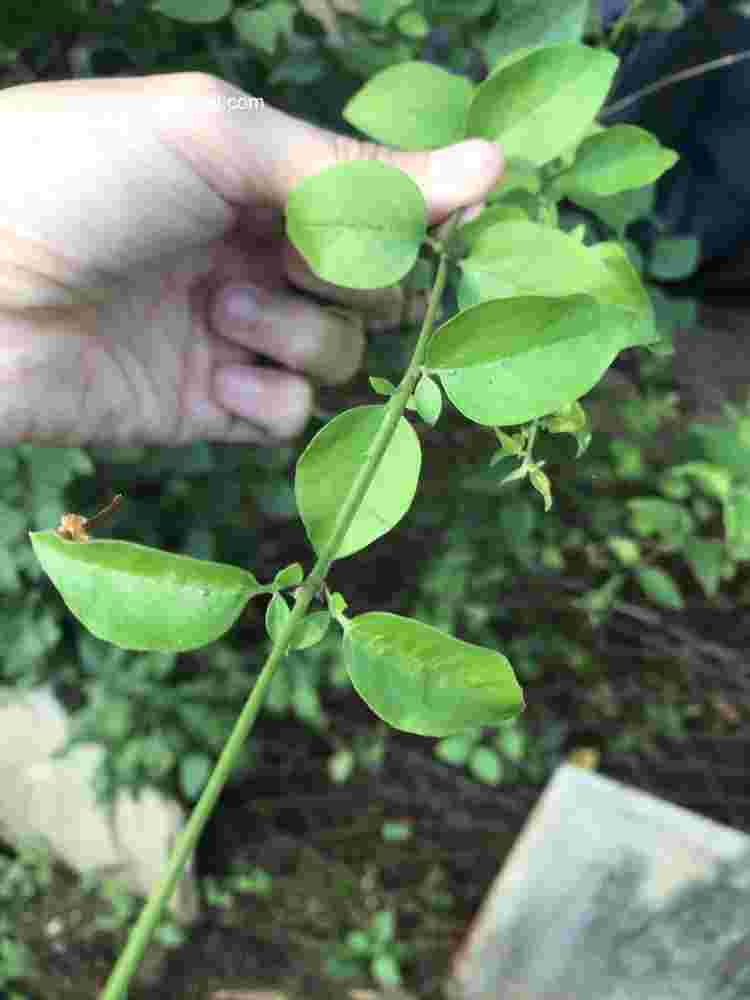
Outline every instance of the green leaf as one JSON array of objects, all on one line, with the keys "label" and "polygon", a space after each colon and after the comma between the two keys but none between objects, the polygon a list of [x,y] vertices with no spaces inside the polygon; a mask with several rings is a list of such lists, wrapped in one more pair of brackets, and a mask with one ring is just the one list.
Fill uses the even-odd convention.
[{"label": "green leaf", "polygon": [[395,938],[395,918],[393,912],[389,910],[381,910],[374,914],[371,921],[371,931],[373,942],[378,946],[382,947]]},{"label": "green leaf", "polygon": [[337,784],[343,784],[348,780],[352,773],[354,768],[355,762],[354,754],[350,751],[346,750],[340,750],[335,753],[329,758],[327,768],[329,777],[331,781]]},{"label": "green leaf", "polygon": [[211,758],[204,754],[188,754],[180,759],[179,768],[179,781],[181,790],[190,801],[197,799],[210,775],[213,765]]},{"label": "green leaf", "polygon": [[289,678],[286,672],[279,668],[272,678],[265,701],[265,707],[276,714],[282,714],[290,707],[291,701],[291,694]]},{"label": "green leaf", "polygon": [[281,590],[289,587],[301,585],[304,576],[304,571],[300,563],[294,563],[277,572],[272,583],[272,587],[277,590]]},{"label": "green leaf", "polygon": [[688,429],[688,435],[698,447],[700,451],[709,461],[725,468],[734,476],[740,479],[747,479],[750,475],[750,469],[748,461],[748,450],[750,446],[750,434],[743,436],[742,425],[732,426],[694,423]]},{"label": "green leaf", "polygon": [[377,377],[370,377],[369,382],[374,391],[380,395],[389,396],[397,391],[397,387],[388,379]]},{"label": "green leaf", "polygon": [[639,188],[652,183],[677,162],[678,155],[675,151],[662,147],[656,137],[647,131],[634,125],[619,124],[603,130],[584,140],[578,148],[572,168],[554,181],[555,187],[560,185],[563,194],[566,179],[570,179],[579,190],[589,191],[600,197],[607,197],[625,190]]},{"label": "green leaf", "polygon": [[330,956],[326,957],[325,968],[326,974],[335,979],[349,979],[357,976],[362,972],[358,963],[355,959],[343,959],[336,955]]},{"label": "green leaf", "polygon": [[689,329],[695,326],[697,321],[697,311],[696,300],[667,295],[661,286],[651,283],[647,287],[653,305],[656,324],[665,340],[677,329]]},{"label": "green leaf", "polygon": [[593,588],[580,597],[573,600],[573,605],[586,611],[595,617],[605,615],[611,608],[625,582],[625,574],[615,573],[598,588]]},{"label": "green leaf", "polygon": [[641,31],[650,30],[673,31],[684,23],[686,13],[682,4],[676,0],[641,0],[628,16],[629,23]]},{"label": "green leaf", "polygon": [[423,375],[415,388],[414,399],[417,411],[424,421],[433,427],[440,416],[442,408],[442,397],[439,387],[436,382],[427,375]]},{"label": "green leaf", "polygon": [[636,575],[643,592],[654,601],[663,606],[677,610],[683,610],[684,602],[675,582],[665,571],[658,567],[648,566],[636,569]]},{"label": "green leaf", "polygon": [[396,27],[399,32],[409,38],[419,40],[425,38],[430,32],[430,24],[420,12],[415,10],[407,10],[398,16],[396,23]]},{"label": "green leaf", "polygon": [[261,8],[237,8],[233,11],[231,20],[238,38],[245,43],[260,49],[270,55],[275,52],[279,39],[291,35],[293,28],[293,22],[296,9],[295,5],[284,0],[274,0]]},{"label": "green leaf", "polygon": [[732,477],[730,471],[718,465],[701,461],[694,461],[671,467],[670,472],[672,476],[687,476],[697,482],[703,492],[720,500],[725,500],[730,494],[732,483]]},{"label": "green leaf", "polygon": [[626,505],[629,511],[632,530],[637,534],[643,537],[654,535],[660,536],[663,541],[679,547],[689,535],[695,532],[695,524],[689,511],[681,504],[654,497],[640,497],[627,500]]},{"label": "green leaf", "polygon": [[220,20],[228,14],[232,6],[232,0],[156,0],[151,9],[156,12],[177,20],[189,23],[200,24],[212,23]]},{"label": "green leaf", "polygon": [[558,156],[583,137],[603,103],[620,60],[610,52],[577,44],[563,44],[539,48],[502,62],[478,88],[469,109],[467,136],[485,138],[500,144],[506,157],[520,157],[540,167]]},{"label": "green leaf", "polygon": [[607,546],[613,553],[622,565],[629,568],[638,563],[641,557],[640,547],[637,542],[625,536],[612,536],[607,539]]},{"label": "green leaf", "polygon": [[411,823],[404,821],[387,821],[382,824],[381,831],[381,836],[384,842],[390,842],[395,843],[408,841],[413,835],[413,829]]},{"label": "green leaf", "polygon": [[442,325],[433,336],[426,351],[426,367],[442,376],[456,369],[468,369],[496,363],[521,355],[528,350],[539,350],[552,344],[571,341],[585,331],[585,324],[595,321],[599,313],[599,308],[588,295],[559,297],[525,296],[487,301],[465,309]]},{"label": "green leaf", "polygon": [[374,979],[382,986],[398,986],[402,983],[402,979],[397,959],[393,956],[387,953],[374,956],[370,964],[370,972]]},{"label": "green leaf", "polygon": [[219,638],[235,623],[250,598],[266,591],[251,573],[235,566],[200,560],[120,540],[68,541],[51,531],[29,532],[34,552],[71,612],[94,636],[124,649],[178,652],[199,648]]},{"label": "green leaf", "polygon": [[732,556],[738,560],[750,560],[750,487],[743,486],[735,489],[724,505],[724,521],[728,547]]},{"label": "green leaf", "polygon": [[27,526],[27,517],[25,512],[18,510],[6,503],[0,500],[0,546],[7,546],[16,541],[22,536]]},{"label": "green leaf", "polygon": [[459,305],[462,309],[490,299],[526,295],[553,296],[589,294],[602,304],[620,305],[651,322],[652,312],[650,298],[637,273],[629,262],[624,248],[616,242],[603,242],[591,247],[584,246],[567,232],[526,220],[507,220],[479,234],[473,242],[471,254],[459,263],[463,272],[458,292]]},{"label": "green leaf", "polygon": [[691,237],[663,237],[656,240],[652,248],[651,257],[649,261],[649,272],[656,280],[680,280],[688,277],[696,271],[699,261],[700,244],[697,238]]},{"label": "green leaf", "polygon": [[380,26],[384,27],[402,8],[411,4],[411,0],[360,0],[358,7],[358,16],[367,21]]},{"label": "green leaf", "polygon": [[654,184],[639,188],[625,191],[606,197],[602,197],[580,189],[570,179],[564,183],[564,194],[574,203],[595,215],[611,228],[622,238],[626,228],[630,223],[647,215],[653,210],[655,195],[655,188]]},{"label": "green leaf", "polygon": [[587,414],[579,402],[575,401],[545,419],[545,427],[547,431],[554,434],[561,433],[568,433],[576,435],[587,429]]},{"label": "green leaf", "polygon": [[496,5],[496,0],[461,0],[460,6],[455,0],[429,0],[425,8],[432,20],[445,17],[454,19],[458,16],[467,21],[480,18],[491,12]]},{"label": "green leaf", "polygon": [[434,747],[434,753],[440,760],[455,765],[461,765],[465,764],[478,738],[478,734],[462,734],[444,738]]},{"label": "green leaf", "polygon": [[423,623],[389,613],[371,612],[350,620],[345,628],[344,657],[354,687],[373,712],[394,728],[424,736],[447,736],[472,727],[495,724],[518,715],[524,708],[523,694],[508,660],[500,653],[459,640]]},{"label": "green leaf", "polygon": [[460,312],[438,330],[428,346],[426,366],[437,373],[450,400],[466,417],[482,425],[503,426],[518,424],[552,413],[580,398],[596,384],[622,348],[639,342],[638,325],[628,326],[630,312],[615,306],[601,306],[585,295],[554,299],[534,296],[485,302]]},{"label": "green leaf", "polygon": [[541,3],[536,0],[504,0],[497,7],[497,16],[494,26],[484,42],[480,44],[491,66],[499,59],[521,48],[529,46],[548,45],[561,42],[577,42],[581,40],[586,23],[589,5],[587,0],[554,0]]},{"label": "green leaf", "polygon": [[289,648],[299,650],[308,648],[322,641],[328,630],[332,615],[327,611],[319,611],[309,615],[303,620],[295,631]]},{"label": "green leaf", "polygon": [[275,641],[278,637],[286,624],[291,614],[290,609],[285,599],[280,593],[276,593],[269,603],[266,610],[265,621],[266,629],[270,638]]},{"label": "green leaf", "polygon": [[702,587],[707,597],[712,598],[717,594],[720,585],[722,568],[724,560],[724,545],[717,539],[691,538],[686,543],[683,550],[684,557],[695,577]]},{"label": "green leaf", "polygon": [[541,185],[539,172],[534,164],[521,158],[505,158],[505,167],[501,178],[496,186],[487,195],[487,201],[492,202],[503,197],[512,191],[520,190],[532,195],[540,193]]},{"label": "green leaf", "polygon": [[520,205],[510,204],[500,201],[484,209],[478,217],[460,226],[456,233],[456,240],[460,242],[465,254],[473,251],[480,236],[490,229],[502,223],[508,222],[529,221],[529,216]]},{"label": "green leaf", "polygon": [[292,51],[276,63],[267,80],[267,86],[272,87],[287,83],[297,86],[306,86],[317,81],[329,71],[329,64],[316,52],[311,53],[306,51]]},{"label": "green leaf", "polygon": [[340,615],[348,606],[348,604],[340,593],[333,593],[329,600],[329,607],[333,615]]},{"label": "green leaf", "polygon": [[533,487],[543,497],[545,513],[550,510],[552,505],[551,484],[549,478],[538,465],[532,465],[528,470],[529,479]]},{"label": "green leaf", "polygon": [[484,783],[496,786],[500,784],[502,779],[502,761],[496,752],[489,747],[481,746],[474,750],[469,759],[468,764],[469,769],[474,776]]},{"label": "green leaf", "polygon": [[358,35],[349,28],[345,43],[330,50],[347,71],[354,76],[368,80],[378,73],[392,66],[413,59],[415,44],[403,37],[388,43],[369,41],[363,33]]},{"label": "green leaf", "polygon": [[[331,420],[316,434],[297,462],[295,484],[297,504],[310,541],[317,553],[321,553],[332,533],[340,509],[350,491],[385,416],[386,404],[357,407],[341,413]],[[401,417],[373,480],[334,558],[340,559],[359,551],[392,529],[409,510],[418,485],[421,462],[421,445],[410,422]]]},{"label": "green leaf", "polygon": [[[426,62],[408,61],[389,67],[370,79],[345,105],[342,115],[347,121],[375,140],[407,150],[427,150],[453,144],[462,140],[466,132],[466,119],[474,88],[466,78]],[[398,107],[398,115],[394,114],[394,107]]]},{"label": "green leaf", "polygon": [[355,956],[368,955],[372,952],[372,943],[368,934],[364,932],[355,930],[348,933],[345,940],[346,948]]},{"label": "green leaf", "polygon": [[397,283],[413,267],[426,234],[427,215],[425,201],[415,181],[395,167],[373,160],[359,160],[335,165],[301,181],[290,193],[287,203],[287,235],[318,277],[343,287],[359,289],[374,289]]},{"label": "green leaf", "polygon": [[326,725],[326,719],[321,707],[320,700],[317,689],[308,682],[302,682],[295,686],[292,696],[292,706],[298,718],[310,724],[321,727]]},{"label": "green leaf", "polygon": [[522,760],[527,751],[527,738],[526,731],[521,725],[514,723],[500,728],[497,734],[495,741],[498,748],[510,759],[515,762]]}]

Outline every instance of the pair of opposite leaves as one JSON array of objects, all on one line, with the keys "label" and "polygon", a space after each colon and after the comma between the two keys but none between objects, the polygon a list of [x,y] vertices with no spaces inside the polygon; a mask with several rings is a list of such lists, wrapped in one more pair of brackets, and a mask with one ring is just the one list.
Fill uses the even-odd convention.
[{"label": "pair of opposite leaves", "polygon": [[[273,585],[260,585],[251,572],[236,566],[197,559],[120,540],[89,540],[82,528],[87,520],[77,517],[78,531],[64,529],[76,515],[66,515],[61,530],[30,532],[31,543],[39,561],[75,617],[98,638],[128,650],[180,652],[198,648],[218,639],[235,623],[250,598],[276,590]],[[426,624],[389,613],[371,612],[352,619],[337,616],[344,629],[344,654],[348,672],[356,691],[376,714],[393,727],[421,735],[440,737],[483,725],[494,725],[517,716],[524,708],[523,695],[510,664],[502,654],[454,638]]]}]

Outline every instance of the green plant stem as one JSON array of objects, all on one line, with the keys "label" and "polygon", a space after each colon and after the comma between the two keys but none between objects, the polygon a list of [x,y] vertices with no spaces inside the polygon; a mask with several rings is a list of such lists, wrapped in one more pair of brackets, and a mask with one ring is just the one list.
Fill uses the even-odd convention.
[{"label": "green plant stem", "polygon": [[[230,776],[259,712],[269,685],[296,628],[322,583],[375,475],[417,381],[446,281],[447,257],[442,254],[420,334],[409,366],[398,388],[385,405],[385,416],[337,518],[333,531],[310,574],[296,592],[296,600],[286,624],[279,634],[226,743],[211,775],[185,826],[178,837],[168,860],[165,874],[152,891],[106,984],[99,1000],[124,1000],[129,983],[142,958],[149,941],[210,816],[224,786]],[[460,212],[456,212],[449,226],[451,233],[459,221]]]},{"label": "green plant stem", "polygon": [[608,41],[608,47],[613,49],[625,28],[630,22],[634,14],[641,5],[641,0],[632,0],[628,7],[612,27],[610,33]]}]

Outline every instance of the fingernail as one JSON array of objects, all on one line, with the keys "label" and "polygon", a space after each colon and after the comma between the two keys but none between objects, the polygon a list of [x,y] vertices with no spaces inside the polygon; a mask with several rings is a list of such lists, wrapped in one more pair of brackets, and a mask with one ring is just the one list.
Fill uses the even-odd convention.
[{"label": "fingernail", "polygon": [[250,286],[236,286],[224,293],[221,304],[222,312],[227,320],[245,323],[253,321],[258,317],[260,310],[260,305],[258,297],[254,289]]}]

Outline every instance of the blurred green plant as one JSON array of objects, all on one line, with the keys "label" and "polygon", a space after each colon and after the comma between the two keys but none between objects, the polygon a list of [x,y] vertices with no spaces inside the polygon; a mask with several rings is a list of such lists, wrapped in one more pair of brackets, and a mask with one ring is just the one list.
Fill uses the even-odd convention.
[{"label": "blurred green plant", "polygon": [[210,906],[214,906],[226,909],[231,909],[237,897],[243,895],[251,895],[264,898],[270,896],[273,890],[273,880],[271,875],[260,867],[233,862],[230,866],[229,870],[223,877],[206,876],[202,881],[202,887],[206,903]]},{"label": "blurred green plant", "polygon": [[49,889],[52,879],[52,864],[50,852],[42,839],[29,837],[20,842],[14,852],[0,851],[0,992],[10,1000],[26,1000],[23,984],[32,978],[35,970],[35,959],[29,948],[19,937],[18,920],[25,909],[33,900],[42,895]]},{"label": "blurred green plant", "polygon": [[372,915],[369,925],[364,929],[350,930],[334,949],[334,953],[326,959],[325,968],[328,975],[335,979],[349,979],[361,975],[365,969],[376,984],[385,988],[401,986],[403,980],[401,964],[413,956],[413,948],[404,942],[398,941],[395,915],[392,910],[380,910]]}]

